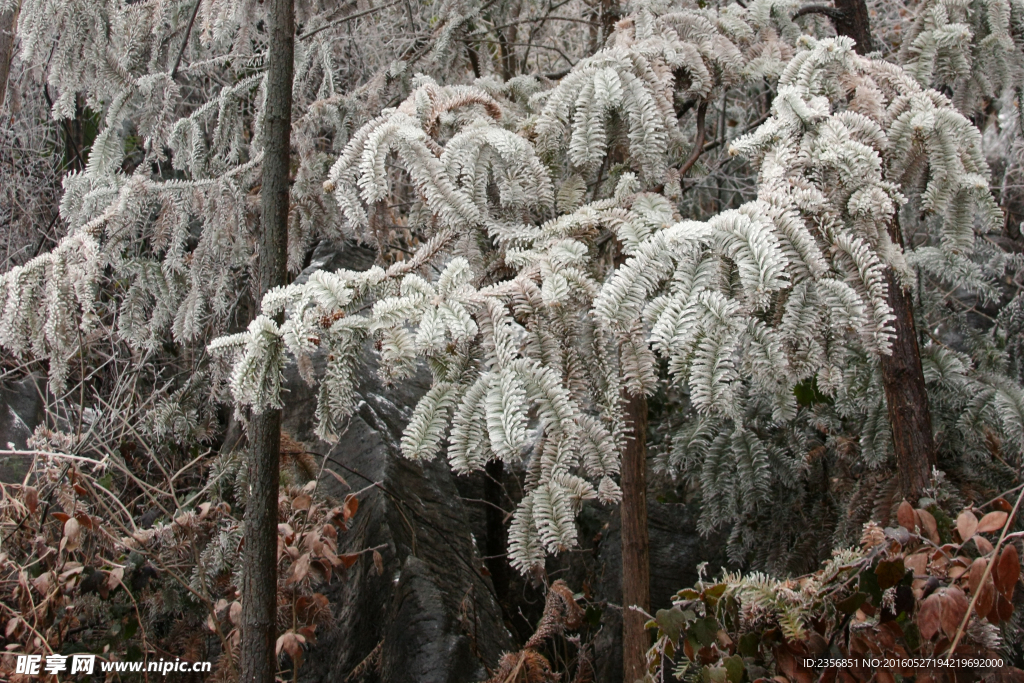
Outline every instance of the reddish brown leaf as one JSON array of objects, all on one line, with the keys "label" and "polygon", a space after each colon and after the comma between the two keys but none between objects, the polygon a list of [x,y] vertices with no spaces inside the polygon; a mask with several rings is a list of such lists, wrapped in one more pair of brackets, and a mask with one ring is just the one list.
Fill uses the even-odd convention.
[{"label": "reddish brown leaf", "polygon": [[62,512],[51,512],[52,516],[60,521],[60,522],[65,523],[72,517]]},{"label": "reddish brown leaf", "polygon": [[981,555],[989,555],[994,549],[991,543],[983,536],[977,534],[972,538]]},{"label": "reddish brown leaf", "polygon": [[982,585],[980,589],[975,611],[979,618],[983,618],[994,612],[998,614],[997,607],[997,600],[998,594],[995,589],[993,581],[990,575]]},{"label": "reddish brown leaf", "polygon": [[923,553],[916,553],[906,557],[904,560],[904,564],[906,568],[912,570],[916,576],[923,576],[926,572],[928,557]]},{"label": "reddish brown leaf", "polygon": [[121,567],[116,567],[108,573],[107,584],[108,589],[113,590],[120,584],[123,579],[124,573],[124,569]]},{"label": "reddish brown leaf", "polygon": [[995,575],[995,583],[996,587],[1001,594],[1008,598],[1012,595],[1013,589],[1019,578],[1020,574],[1020,563],[1018,553],[1016,547],[1011,543],[1002,550],[999,560],[993,568]]},{"label": "reddish brown leaf", "polygon": [[897,512],[898,523],[910,532],[914,532],[916,525],[916,519],[913,506],[905,500],[899,505]]},{"label": "reddish brown leaf", "polygon": [[969,607],[968,601],[964,593],[957,586],[951,586],[935,592],[940,596],[941,610],[940,614],[941,628],[946,635],[952,638],[958,629]]},{"label": "reddish brown leaf", "polygon": [[292,567],[292,574],[286,582],[286,586],[302,581],[309,573],[311,558],[310,553],[306,552],[297,558]]},{"label": "reddish brown leaf", "polygon": [[35,487],[29,486],[25,488],[25,503],[31,514],[35,513],[38,506],[38,493]]},{"label": "reddish brown leaf", "polygon": [[311,496],[305,493],[302,493],[295,497],[292,502],[292,509],[297,511],[308,510],[312,502]]},{"label": "reddish brown leaf", "polygon": [[918,627],[922,637],[926,640],[931,640],[940,629],[941,625],[940,615],[942,610],[941,599],[937,593],[933,593],[922,602],[918,611],[917,618]]},{"label": "reddish brown leaf", "polygon": [[957,529],[962,542],[966,543],[976,532],[978,525],[978,520],[970,510],[964,510],[958,517],[956,521]]},{"label": "reddish brown leaf", "polygon": [[372,554],[373,558],[373,562],[376,573],[379,576],[383,575],[384,571],[384,566],[383,559],[380,553],[375,549]]},{"label": "reddish brown leaf", "polygon": [[355,564],[358,559],[359,555],[357,554],[344,554],[339,556],[339,559],[341,563],[345,568],[349,568]]},{"label": "reddish brown leaf", "polygon": [[916,512],[924,535],[935,544],[940,544],[940,539],[938,532],[936,520],[932,514],[926,510],[918,509]]},{"label": "reddish brown leaf", "polygon": [[338,482],[347,487],[351,488],[347,481],[339,474],[333,470],[329,468],[324,468],[324,471],[334,477]]},{"label": "reddish brown leaf", "polygon": [[352,518],[356,513],[359,506],[359,502],[357,498],[351,494],[346,497],[343,507],[343,518],[346,522]]},{"label": "reddish brown leaf", "polygon": [[1001,530],[1007,521],[1008,513],[1001,511],[995,511],[984,515],[978,524],[976,533],[990,533]]},{"label": "reddish brown leaf", "polygon": [[297,669],[301,664],[302,658],[302,644],[306,640],[303,636],[293,631],[288,631],[277,638],[276,651],[279,656],[282,651],[287,653],[292,660]]},{"label": "reddish brown leaf", "polygon": [[1004,498],[1000,497],[991,502],[993,508],[1003,511],[1008,513],[1012,511],[1012,505]]},{"label": "reddish brown leaf", "polygon": [[77,513],[75,516],[76,521],[83,527],[87,529],[93,529],[94,527],[93,521],[87,514],[81,513]]},{"label": "reddish brown leaf", "polygon": [[1008,621],[1012,616],[1014,608],[1011,600],[999,595],[997,598],[996,612],[1000,621]]},{"label": "reddish brown leaf", "polygon": [[978,588],[981,584],[982,575],[983,575],[988,564],[988,560],[984,558],[980,557],[974,560],[970,568],[969,583],[970,592],[973,596],[977,592]]}]

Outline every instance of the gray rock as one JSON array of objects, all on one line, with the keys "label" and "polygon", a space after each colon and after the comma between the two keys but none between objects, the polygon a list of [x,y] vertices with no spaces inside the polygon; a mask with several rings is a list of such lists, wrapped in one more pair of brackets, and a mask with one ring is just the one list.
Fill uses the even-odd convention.
[{"label": "gray rock", "polygon": [[[679,590],[694,585],[698,579],[697,566],[702,562],[708,562],[709,574],[716,575],[726,563],[723,539],[702,537],[695,526],[700,512],[696,505],[652,502],[648,501],[648,528],[650,552],[651,591],[650,589],[652,614],[659,609],[671,607],[671,597]],[[596,597],[607,601],[609,605],[602,614],[602,627],[594,640],[596,680],[601,683],[622,681],[621,542],[621,531],[619,514],[616,510],[611,516],[606,535],[601,547],[599,561],[604,577]]]},{"label": "gray rock", "polygon": [[[44,400],[45,380],[32,374],[18,381],[0,382],[0,450],[26,449],[28,439],[44,417],[45,404]],[[0,483],[21,483],[31,464],[32,456],[18,455],[0,455]]]},{"label": "gray rock", "polygon": [[[362,400],[343,437],[333,447],[318,440],[313,432],[317,390],[306,386],[293,365],[286,370],[286,404],[283,427],[291,437],[326,459],[325,466],[337,472],[356,490],[377,484],[360,496],[361,504],[349,530],[339,537],[339,552],[352,552],[379,546],[385,570],[378,576],[368,553],[324,591],[335,606],[335,624],[318,635],[317,645],[311,649],[300,672],[303,681],[343,681],[366,659],[380,658],[358,680],[394,683],[415,681],[449,683],[485,680],[503,651],[513,646],[470,532],[465,509],[459,497],[449,468],[443,458],[427,463],[411,462],[400,455],[399,440],[418,398],[428,389],[431,377],[425,372],[395,387],[383,387],[371,362],[357,372],[357,391]],[[299,277],[307,277],[312,268],[363,270],[373,263],[372,252],[347,243],[337,248],[323,244],[314,252],[312,265]],[[329,474],[321,480],[321,487],[339,500],[349,491]],[[318,373],[324,359],[314,359],[314,374]],[[366,348],[365,358],[373,358],[372,348]]]}]

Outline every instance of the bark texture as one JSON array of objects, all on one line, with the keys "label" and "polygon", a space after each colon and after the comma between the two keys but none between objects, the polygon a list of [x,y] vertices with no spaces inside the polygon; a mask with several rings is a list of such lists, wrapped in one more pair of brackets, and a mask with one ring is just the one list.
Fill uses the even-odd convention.
[{"label": "bark texture", "polygon": [[631,607],[635,606],[650,611],[650,573],[646,486],[646,458],[647,402],[643,395],[628,399],[626,408],[627,418],[632,425],[633,436],[628,442],[622,457],[621,474],[622,501],[621,507],[623,643],[623,683],[631,683],[644,677],[646,670],[645,654],[649,644],[649,638],[644,626],[647,617]]},{"label": "bark texture", "polygon": [[[900,490],[904,498],[916,504],[930,480],[931,470],[937,463],[926,387],[922,367],[911,296],[901,285],[891,269],[887,269],[888,303],[895,316],[894,324],[895,334],[891,355],[882,357],[883,382],[897,465]],[[856,41],[855,51],[863,55],[874,49],[870,31],[870,22],[865,0],[836,0],[835,5],[837,12],[834,21],[837,33],[851,37]],[[893,242],[904,246],[898,218],[889,225],[889,234]]]},{"label": "bark texture", "polygon": [[0,12],[0,107],[4,105],[13,56],[15,39],[15,26],[18,12],[14,9]]},{"label": "bark texture", "polygon": [[[896,336],[893,342],[891,355],[882,357],[883,382],[897,463],[900,490],[904,498],[916,504],[930,481],[931,470],[937,463],[928,400],[912,306],[911,294],[901,286],[893,271],[887,268],[888,303],[895,316],[894,325]],[[890,238],[903,246],[898,219],[889,226]]]},{"label": "bark texture", "polygon": [[853,38],[856,42],[855,50],[860,54],[867,54],[874,50],[870,27],[870,20],[865,0],[835,0],[834,4],[837,11],[833,18],[834,24],[837,34]]},{"label": "bark texture", "polygon": [[[240,666],[242,683],[274,683],[276,666],[277,520],[281,418],[281,410],[268,410],[258,415],[252,415],[249,426],[250,459],[249,468],[249,495],[246,508]],[[261,231],[259,247],[259,279],[261,295],[273,287],[286,284],[287,223],[289,210],[290,139],[294,48],[294,15],[293,0],[269,0],[269,58],[264,131],[265,148],[262,169],[261,212]]]}]

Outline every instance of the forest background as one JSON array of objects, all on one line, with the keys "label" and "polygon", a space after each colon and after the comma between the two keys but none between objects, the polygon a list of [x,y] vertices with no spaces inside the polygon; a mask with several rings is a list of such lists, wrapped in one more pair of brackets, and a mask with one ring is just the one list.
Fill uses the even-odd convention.
[{"label": "forest background", "polygon": [[[0,207],[5,253],[0,298],[3,398],[0,581],[7,654],[0,669],[13,681],[14,654],[91,652],[106,658],[214,660],[214,680],[759,680],[1020,680],[1024,656],[1019,592],[1024,391],[1022,275],[1024,4],[1010,0],[670,3],[484,1],[382,2],[2,0],[0,4]],[[808,658],[922,657],[925,665],[816,667]],[[940,662],[966,657],[957,674]]]}]

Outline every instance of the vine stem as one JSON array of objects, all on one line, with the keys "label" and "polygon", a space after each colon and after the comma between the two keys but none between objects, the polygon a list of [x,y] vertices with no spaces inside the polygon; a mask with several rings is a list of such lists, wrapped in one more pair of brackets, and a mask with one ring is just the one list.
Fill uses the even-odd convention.
[{"label": "vine stem", "polygon": [[1009,528],[1015,518],[1024,497],[1024,490],[1018,496],[1012,511],[1003,527],[1000,537],[992,553],[992,560],[986,564],[985,570],[979,583],[979,588],[973,595],[963,619],[958,629],[955,637],[944,659],[948,659],[952,656],[964,633],[981,592],[981,588],[990,575],[993,567],[999,556],[999,551],[1006,539]]}]

